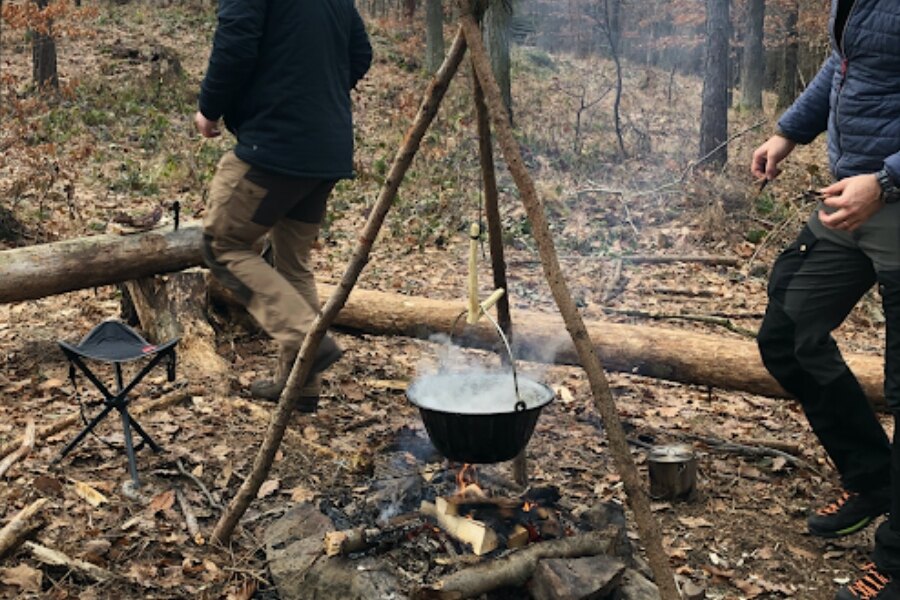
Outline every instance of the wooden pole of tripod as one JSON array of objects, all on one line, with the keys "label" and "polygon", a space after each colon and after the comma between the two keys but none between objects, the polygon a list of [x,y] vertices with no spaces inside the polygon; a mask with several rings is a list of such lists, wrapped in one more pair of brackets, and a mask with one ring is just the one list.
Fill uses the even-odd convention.
[{"label": "wooden pole of tripod", "polygon": [[498,85],[493,75],[470,0],[458,0],[461,10],[460,23],[466,37],[475,70],[484,92],[489,112],[502,152],[522,198],[538,248],[545,275],[590,383],[596,407],[601,415],[607,434],[609,446],[625,488],[662,600],[678,600],[680,596],[663,546],[659,527],[650,509],[649,499],[640,481],[602,364],[595,352],[582,318],[573,300],[559,262],[546,217],[532,180],[525,167],[518,144],[514,137]]},{"label": "wooden pole of tripod", "polygon": [[461,30],[457,34],[446,58],[429,85],[415,118],[404,138],[404,142],[396,155],[378,198],[360,235],[357,246],[337,288],[329,299],[307,335],[272,417],[250,473],[219,520],[211,536],[214,541],[223,544],[227,542],[268,474],[286,428],[302,383],[308,376],[314,354],[322,338],[344,304],[368,261],[369,254],[402,181],[418,150],[423,137],[434,118],[446,91],[464,56],[467,44]]}]

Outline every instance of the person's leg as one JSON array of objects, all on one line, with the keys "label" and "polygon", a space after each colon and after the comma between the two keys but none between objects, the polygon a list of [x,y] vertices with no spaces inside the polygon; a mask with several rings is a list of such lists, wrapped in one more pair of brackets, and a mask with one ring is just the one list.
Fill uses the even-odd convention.
[{"label": "person's leg", "polygon": [[[291,209],[275,222],[269,237],[271,244],[270,264],[294,289],[304,301],[293,303],[293,310],[299,319],[310,325],[319,313],[319,303],[311,261],[311,250],[317,238],[328,197],[335,181],[307,180],[269,176],[263,183],[275,194],[290,197]],[[297,409],[304,412],[312,412],[316,409],[321,386],[321,378],[318,373],[342,355],[340,349],[330,336],[323,339],[316,354],[313,372],[300,391]],[[270,400],[278,400],[294,364],[302,339],[296,344],[280,343],[274,379],[266,379],[252,383],[250,392],[254,396]]]},{"label": "person's leg", "polygon": [[856,379],[845,364],[831,333],[844,319],[859,299],[874,283],[875,275],[870,261],[861,251],[816,238],[805,228],[798,238],[777,260],[770,279],[768,309],[758,336],[758,343],[764,364],[783,387],[800,401],[811,426],[839,471],[844,488],[856,492],[867,492],[884,486],[889,471],[890,449],[887,438]]},{"label": "person's leg", "polygon": [[316,313],[309,308],[306,301],[284,277],[266,263],[253,246],[308,192],[319,184],[319,180],[296,180],[289,194],[285,186],[269,185],[269,176],[228,153],[222,160],[210,188],[210,206],[204,221],[204,252],[207,263],[216,276],[246,304],[248,311],[281,346],[298,349]]},{"label": "person's leg", "polygon": [[878,272],[878,279],[886,325],[885,364],[885,398],[894,419],[894,433],[891,460],[891,509],[889,517],[876,531],[876,540],[873,558],[880,572],[887,574],[896,579],[900,577],[900,270]]}]

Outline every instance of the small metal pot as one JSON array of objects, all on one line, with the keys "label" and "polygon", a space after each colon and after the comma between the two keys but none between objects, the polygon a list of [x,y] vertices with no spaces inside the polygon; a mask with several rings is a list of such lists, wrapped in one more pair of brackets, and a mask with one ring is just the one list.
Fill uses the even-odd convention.
[{"label": "small metal pot", "polygon": [[457,409],[449,402],[439,408],[428,394],[428,389],[440,388],[442,396],[452,396],[457,391],[461,394],[471,393],[474,379],[474,387],[488,386],[507,381],[510,375],[483,373],[474,376],[456,373],[440,373],[418,379],[408,388],[407,395],[412,403],[418,407],[427,432],[438,451],[449,460],[467,463],[493,463],[511,460],[523,450],[532,436],[541,409],[553,400],[555,394],[546,385],[524,378],[518,378],[518,385],[521,389],[518,401],[506,410],[499,402],[494,412],[476,412],[467,408]]},{"label": "small metal pot", "polygon": [[648,453],[648,471],[650,482],[650,498],[661,500],[694,499],[697,494],[697,460],[695,454],[688,446],[681,444],[654,446]]}]

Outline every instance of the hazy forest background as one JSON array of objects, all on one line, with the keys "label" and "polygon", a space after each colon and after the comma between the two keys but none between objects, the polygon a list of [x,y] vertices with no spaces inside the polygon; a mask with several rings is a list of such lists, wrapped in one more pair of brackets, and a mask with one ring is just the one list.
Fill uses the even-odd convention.
[{"label": "hazy forest background", "polygon": [[[828,51],[828,3],[823,0],[514,0],[495,4],[484,19],[485,36],[525,160],[549,218],[570,287],[585,318],[714,335],[736,344],[750,342],[764,310],[767,268],[813,208],[806,191],[829,182],[822,140],[796,150],[781,177],[762,191],[749,175],[750,154],[773,130],[776,118],[812,78]],[[0,251],[109,232],[147,220],[169,219],[177,201],[183,221],[202,217],[207,185],[232,136],[202,141],[191,122],[215,26],[215,3],[208,0],[0,0]],[[0,598],[278,597],[261,551],[263,528],[293,503],[311,501],[343,506],[377,484],[377,456],[401,430],[422,428],[402,391],[436,347],[424,339],[338,333],[347,355],[328,377],[320,415],[295,419],[267,483],[229,549],[194,543],[173,505],[172,456],[139,455],[146,484],[139,499],[122,492],[124,457],[98,443],[88,443],[58,469],[49,465],[73,431],[51,435],[4,475],[0,489],[0,524],[37,498],[49,498],[40,543],[109,569],[120,579],[99,583],[71,569],[48,566],[21,548],[0,561]],[[855,573],[871,546],[870,532],[829,544],[805,536],[803,514],[838,483],[796,405],[783,399],[618,373],[609,376],[628,434],[652,443],[688,440],[701,455],[701,499],[691,504],[654,503],[677,576],[703,587],[708,598],[824,598]],[[464,302],[469,223],[484,218],[471,70],[464,62],[403,184],[359,284],[359,288]],[[374,49],[373,68],[353,93],[356,130],[355,179],[338,184],[315,256],[321,282],[337,282],[430,79],[456,30],[456,8],[439,0],[358,0]],[[265,430],[270,406],[247,401],[246,384],[274,368],[274,350],[258,331],[221,314],[211,316],[219,352],[229,366],[225,394],[207,392],[146,421],[194,476],[207,482],[214,504],[190,486],[184,489],[207,533],[246,475]],[[123,295],[116,285],[0,305],[0,445],[16,441],[30,418],[42,425],[77,409],[56,340],[76,340],[100,320],[120,316]],[[582,371],[565,365],[527,365],[557,392],[528,449],[531,480],[558,485],[574,509],[600,499],[625,501]],[[514,323],[516,310],[557,311],[542,273],[530,225],[508,170],[497,152],[500,205]],[[842,348],[877,357],[883,344],[879,301],[868,296],[840,331]],[[767,440],[794,451],[796,462],[724,451],[711,441]],[[171,392],[170,384],[157,377],[142,401]],[[479,267],[483,288],[489,290],[490,261],[482,251]],[[428,581],[430,571],[409,566],[410,581]],[[205,385],[202,371],[178,376]],[[676,255],[710,260],[670,261]]]}]

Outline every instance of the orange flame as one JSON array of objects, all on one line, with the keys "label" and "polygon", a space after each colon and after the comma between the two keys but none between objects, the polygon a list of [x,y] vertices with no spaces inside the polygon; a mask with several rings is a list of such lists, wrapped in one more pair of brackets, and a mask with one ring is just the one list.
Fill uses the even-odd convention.
[{"label": "orange flame", "polygon": [[465,463],[459,471],[456,476],[457,485],[459,494],[463,493],[468,485],[473,484],[477,486],[477,469],[475,465],[467,463]]}]

